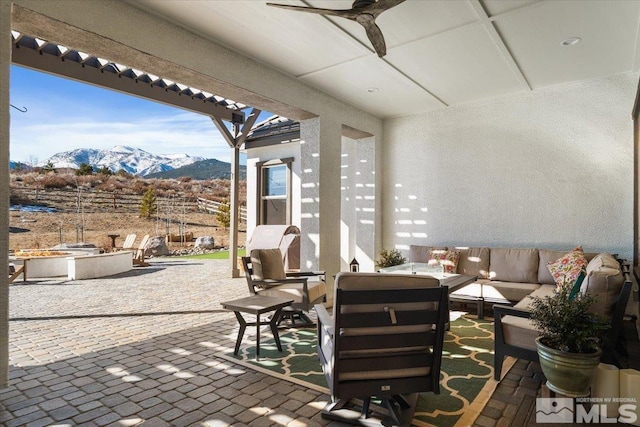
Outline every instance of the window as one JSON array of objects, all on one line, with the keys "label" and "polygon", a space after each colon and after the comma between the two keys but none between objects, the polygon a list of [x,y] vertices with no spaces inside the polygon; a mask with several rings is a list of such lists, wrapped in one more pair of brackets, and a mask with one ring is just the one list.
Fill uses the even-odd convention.
[{"label": "window", "polygon": [[258,170],[258,188],[260,189],[259,212],[259,224],[289,224],[291,221],[291,195],[290,191],[291,181],[291,164],[294,159],[279,159],[257,164]]}]

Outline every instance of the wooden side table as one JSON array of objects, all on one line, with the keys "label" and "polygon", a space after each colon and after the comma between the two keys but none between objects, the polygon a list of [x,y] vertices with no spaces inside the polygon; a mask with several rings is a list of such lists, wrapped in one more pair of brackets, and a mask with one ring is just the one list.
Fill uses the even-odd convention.
[{"label": "wooden side table", "polygon": [[[234,350],[234,355],[238,354],[240,345],[247,326],[256,326],[256,359],[258,359],[260,354],[260,328],[262,324],[260,318],[261,314],[275,312],[268,323],[279,351],[283,350],[280,342],[277,325],[281,315],[282,308],[289,306],[293,303],[293,299],[289,299],[256,295],[248,297],[220,303],[225,309],[234,311],[236,317],[240,326]],[[248,313],[256,316],[256,322],[249,323],[243,318],[242,313]]]}]

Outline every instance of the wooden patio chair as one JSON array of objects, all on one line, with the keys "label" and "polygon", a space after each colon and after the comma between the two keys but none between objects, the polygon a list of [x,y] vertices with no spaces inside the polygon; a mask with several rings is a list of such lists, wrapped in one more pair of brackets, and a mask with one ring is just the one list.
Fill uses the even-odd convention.
[{"label": "wooden patio chair", "polygon": [[146,267],[150,265],[145,260],[146,246],[150,238],[150,237],[147,233],[142,239],[137,249],[134,253],[133,258],[133,265],[140,267]]},{"label": "wooden patio chair", "polygon": [[137,236],[135,233],[134,233],[127,235],[122,246],[120,247],[116,247],[112,248],[112,251],[133,250],[135,250],[134,244]]},{"label": "wooden patio chair", "polygon": [[426,391],[439,394],[441,359],[448,312],[448,287],[439,285],[439,280],[427,276],[390,274],[340,272],[336,275],[333,313],[333,319],[322,304],[315,306],[318,317],[318,353],[329,388],[332,402],[325,407],[321,414],[325,418],[356,425],[377,425],[410,426],[419,394]]},{"label": "wooden patio chair", "polygon": [[[307,324],[314,324],[306,314],[317,304],[326,301],[325,271],[296,272],[285,272],[282,252],[277,248],[273,249],[256,249],[252,250],[249,257],[241,257],[250,294],[294,299],[293,304],[283,310],[283,317],[290,319],[294,325],[297,318]],[[320,280],[308,280],[312,277],[316,277]]]},{"label": "wooden patio chair", "polygon": [[9,284],[13,283],[14,280],[22,274],[23,274],[23,280],[27,281],[26,280],[26,274],[25,270],[26,264],[26,260],[25,260],[23,265],[20,266],[16,268],[16,266],[12,263],[9,264],[8,277],[8,282]]}]

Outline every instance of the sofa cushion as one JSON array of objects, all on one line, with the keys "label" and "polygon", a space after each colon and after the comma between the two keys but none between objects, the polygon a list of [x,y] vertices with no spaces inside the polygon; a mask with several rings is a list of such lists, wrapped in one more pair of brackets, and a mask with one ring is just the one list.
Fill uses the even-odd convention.
[{"label": "sofa cushion", "polygon": [[456,273],[457,269],[457,265],[459,260],[460,254],[459,250],[442,250],[434,249],[429,252],[429,264],[441,264],[444,268],[444,273]]},{"label": "sofa cushion", "polygon": [[[409,250],[409,262],[418,263],[429,263],[429,254],[431,250],[436,248],[432,246],[414,245],[410,245]],[[445,247],[441,249],[446,249]]]},{"label": "sofa cushion", "polygon": [[538,249],[491,248],[490,253],[490,280],[523,283],[537,283],[538,277]]},{"label": "sofa cushion", "polygon": [[488,247],[455,247],[460,253],[457,270],[457,273],[467,275],[476,276],[480,279],[484,279],[488,277],[489,272],[490,250]]},{"label": "sofa cushion", "polygon": [[254,278],[257,280],[273,279],[271,280],[281,280],[287,278],[285,273],[282,252],[277,248],[274,249],[253,249],[250,253]]},{"label": "sofa cushion", "polygon": [[597,299],[591,308],[591,311],[597,314],[608,316],[612,314],[613,310],[621,289],[624,283],[624,277],[620,269],[620,265],[616,259],[610,254],[603,253],[598,255],[587,265],[586,272],[586,277],[581,286],[581,292],[593,295]]},{"label": "sofa cushion", "polygon": [[588,264],[581,246],[577,246],[571,251],[567,253],[558,259],[548,264],[546,264],[557,286],[568,286],[573,287],[577,280],[580,278],[581,274]]},{"label": "sofa cushion", "polygon": [[464,299],[473,299],[483,297],[487,302],[494,303],[500,303],[505,304],[511,302],[519,301],[540,286],[537,284],[523,283],[503,282],[480,280],[480,281],[463,286],[450,293],[451,297],[456,297]]},{"label": "sofa cushion", "polygon": [[[281,285],[270,287],[260,291],[260,295],[282,298],[288,298],[293,299],[295,303],[299,304],[303,303],[304,297],[305,296],[303,283],[298,282],[296,283],[286,282]],[[327,293],[326,283],[322,281],[307,281],[307,293],[309,302],[317,300]]]},{"label": "sofa cushion", "polygon": [[[538,330],[534,326],[530,319],[507,315],[502,318],[502,322],[504,338],[505,343],[532,350],[536,350],[535,340],[539,334]],[[530,305],[533,300],[533,296],[541,297],[552,296],[556,289],[556,285],[541,285],[538,289],[534,290],[531,294],[525,297],[513,307],[520,309],[528,310]]]},{"label": "sofa cushion", "polygon": [[528,310],[532,302],[534,297],[543,298],[547,296],[553,296],[556,290],[556,285],[540,285],[538,288],[522,299],[513,307],[520,309]]},{"label": "sofa cushion", "polygon": [[513,302],[516,302],[521,300],[535,290],[541,286],[536,283],[509,282],[503,281],[492,281],[485,285],[484,286],[484,293],[487,299],[491,298],[493,294]]},{"label": "sofa cushion", "polygon": [[536,347],[535,340],[539,334],[538,330],[534,326],[530,319],[513,316],[504,316],[502,319],[502,323],[504,343],[535,351]]}]

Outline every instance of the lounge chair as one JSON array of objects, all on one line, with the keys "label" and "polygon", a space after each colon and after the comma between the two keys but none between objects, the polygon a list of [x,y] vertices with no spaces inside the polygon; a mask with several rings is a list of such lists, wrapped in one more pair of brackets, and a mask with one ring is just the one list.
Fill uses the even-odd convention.
[{"label": "lounge chair", "polygon": [[23,274],[23,280],[27,281],[26,280],[26,274],[25,270],[26,262],[25,260],[24,264],[16,268],[16,266],[12,263],[9,264],[8,279],[8,283],[11,284],[16,278],[22,274]]},{"label": "lounge chair", "polygon": [[112,248],[112,251],[132,250],[136,250],[135,249],[134,245],[137,235],[133,233],[127,235],[122,246],[120,247],[116,247]]},{"label": "lounge chair", "polygon": [[[356,425],[410,425],[419,393],[428,392],[439,394],[440,369],[446,323],[448,316],[448,287],[439,285],[438,279],[425,276],[341,272],[336,275],[333,319],[322,304],[315,306],[318,317],[318,353],[329,388],[332,402],[327,405],[320,415],[325,418]],[[372,407],[375,397],[380,401],[379,407]]]},{"label": "lounge chair", "polygon": [[[305,313],[310,311],[316,304],[326,301],[325,271],[305,272],[285,272],[282,252],[277,247],[273,249],[256,249],[252,250],[249,257],[241,257],[250,295],[259,295],[290,298],[294,299],[293,305],[283,310],[284,318],[289,318],[295,325],[295,320],[299,319],[308,324],[314,324]],[[309,281],[309,277],[318,277],[318,281]]]},{"label": "lounge chair", "polygon": [[137,249],[134,253],[133,258],[133,266],[145,267],[150,265],[145,260],[146,246],[150,238],[150,237],[147,233],[142,239]]}]

